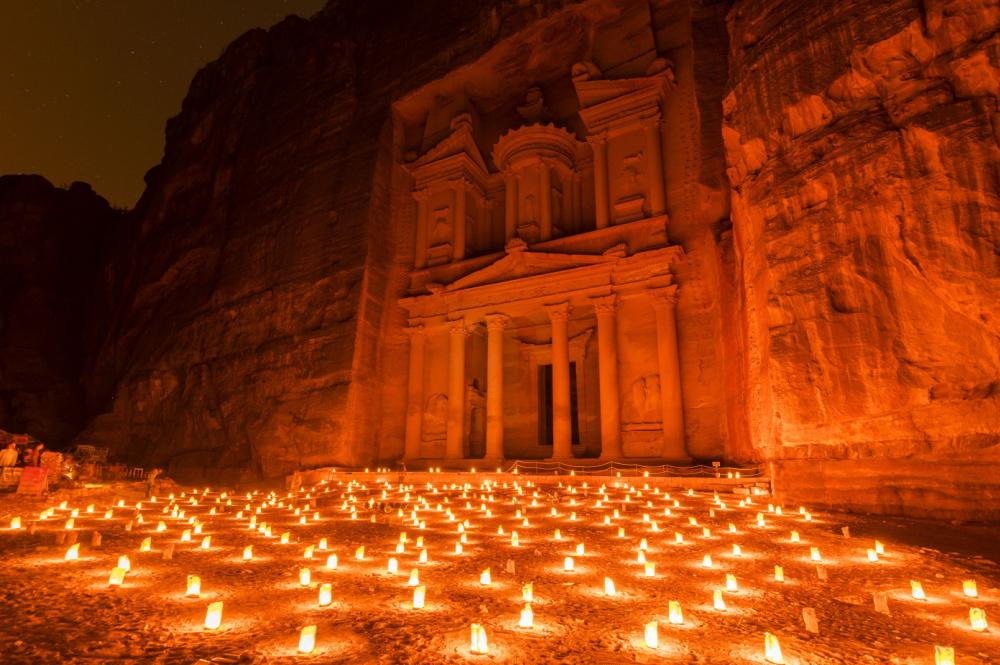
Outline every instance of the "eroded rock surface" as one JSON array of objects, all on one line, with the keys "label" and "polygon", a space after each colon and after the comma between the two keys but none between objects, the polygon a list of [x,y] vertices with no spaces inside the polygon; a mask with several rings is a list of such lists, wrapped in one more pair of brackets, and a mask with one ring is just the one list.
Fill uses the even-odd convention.
[{"label": "eroded rock surface", "polygon": [[[732,194],[742,374],[750,443],[762,459],[859,460],[852,462],[796,463],[780,474],[779,490],[803,499],[815,490],[833,502],[874,510],[955,511],[954,501],[936,495],[962,495],[995,506],[1000,492],[995,482],[979,482],[1000,470],[1000,256],[999,103],[1000,7],[988,1],[849,3],[836,4],[744,0],[729,12],[731,93],[725,99],[723,128]],[[913,474],[916,459],[927,472]]]}]

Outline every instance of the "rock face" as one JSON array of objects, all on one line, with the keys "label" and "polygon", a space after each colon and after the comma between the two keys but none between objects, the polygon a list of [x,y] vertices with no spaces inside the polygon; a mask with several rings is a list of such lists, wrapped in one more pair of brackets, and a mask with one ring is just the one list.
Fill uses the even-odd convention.
[{"label": "rock face", "polygon": [[94,413],[81,384],[89,359],[100,342],[91,324],[109,313],[98,280],[107,242],[122,217],[84,183],[74,183],[67,189],[58,189],[39,176],[4,176],[0,178],[0,291],[0,427],[16,432],[29,432],[49,443],[68,444]]},{"label": "rock face", "polygon": [[[670,240],[684,250],[673,271],[680,288],[677,314],[686,443],[694,457],[766,464],[783,499],[892,513],[995,517],[1000,473],[1000,113],[1000,9],[986,0],[821,3],[796,0],[634,0],[334,3],[311,20],[290,18],[270,30],[245,34],[196,76],[180,114],[168,123],[164,160],[147,175],[147,191],[116,233],[81,236],[53,201],[94,199],[77,188],[59,194],[31,179],[0,198],[0,220],[19,218],[23,204],[36,211],[35,233],[84,250],[47,292],[74,303],[90,288],[87,311],[49,307],[40,320],[63,336],[78,326],[86,335],[33,340],[36,361],[15,351],[24,333],[4,333],[0,402],[7,418],[53,437],[107,445],[139,463],[165,465],[178,477],[276,476],[296,468],[327,464],[364,466],[399,459],[403,449],[409,351],[400,299],[409,287],[417,212],[407,163],[448,134],[449,120],[468,106],[496,136],[511,124],[529,88],[541,90],[559,121],[578,131],[571,70],[590,61],[609,78],[640,76],[656,61],[672,67],[675,83],[664,105],[663,167]],[[106,208],[94,203],[89,220],[112,220]],[[43,359],[63,357],[60,368],[36,371]],[[52,265],[52,255],[38,255],[30,265]],[[49,400],[43,409],[23,396],[29,393]],[[6,243],[19,232],[5,222]]]},{"label": "rock face", "polygon": [[746,398],[745,448],[772,462],[779,491],[790,500],[818,499],[868,510],[939,515],[979,514],[997,517],[1000,464],[1000,171],[998,97],[1000,93],[1000,7],[990,1],[809,3],[769,0],[741,0],[729,12],[731,91],[725,99],[723,131],[732,186],[734,327],[740,331],[739,381]]}]

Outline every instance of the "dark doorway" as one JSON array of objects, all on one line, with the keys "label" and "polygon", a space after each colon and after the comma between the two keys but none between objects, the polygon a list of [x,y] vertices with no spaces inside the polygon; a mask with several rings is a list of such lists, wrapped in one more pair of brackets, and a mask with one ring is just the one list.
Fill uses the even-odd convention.
[{"label": "dark doorway", "polygon": [[[553,415],[552,364],[538,365],[539,417],[539,436],[541,445],[551,446],[553,442]],[[576,362],[570,362],[569,372],[570,386],[570,394],[571,442],[576,445],[579,441],[579,424]]]}]

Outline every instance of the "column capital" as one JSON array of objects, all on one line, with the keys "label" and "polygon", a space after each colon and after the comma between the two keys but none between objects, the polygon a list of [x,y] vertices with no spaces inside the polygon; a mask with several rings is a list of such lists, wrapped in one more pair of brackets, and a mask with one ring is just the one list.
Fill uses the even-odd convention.
[{"label": "column capital", "polygon": [[411,194],[413,198],[419,202],[425,201],[429,198],[429,193],[428,188],[424,187],[419,189],[414,190]]},{"label": "column capital", "polygon": [[409,326],[404,328],[404,332],[410,337],[419,337],[424,335],[426,331],[424,325],[419,324],[417,325]]},{"label": "column capital", "polygon": [[652,115],[640,118],[639,123],[642,128],[646,129],[654,127],[658,129],[662,123],[662,119],[660,114],[658,112]]},{"label": "column capital", "polygon": [[586,141],[592,145],[597,146],[604,146],[608,139],[608,135],[606,129],[598,132],[590,134],[586,137]]},{"label": "column capital", "polygon": [[468,337],[472,333],[473,327],[467,324],[464,319],[457,319],[448,322],[450,335],[460,335],[464,337]]},{"label": "column capital", "polygon": [[552,321],[561,320],[563,321],[568,320],[571,308],[569,302],[564,302],[562,303],[543,305],[543,307]]},{"label": "column capital", "polygon": [[458,191],[466,191],[472,188],[472,183],[467,178],[463,177],[458,177],[460,178],[455,178],[448,181],[449,185],[453,190]]},{"label": "column capital", "polygon": [[654,307],[674,307],[678,303],[679,297],[679,285],[674,284],[666,287],[650,289],[647,292],[652,299]]},{"label": "column capital", "polygon": [[484,320],[489,331],[502,330],[510,323],[511,317],[505,314],[499,313],[485,315]]},{"label": "column capital", "polygon": [[614,314],[618,307],[619,302],[616,294],[613,293],[608,295],[589,298],[594,307],[595,311],[598,316]]}]

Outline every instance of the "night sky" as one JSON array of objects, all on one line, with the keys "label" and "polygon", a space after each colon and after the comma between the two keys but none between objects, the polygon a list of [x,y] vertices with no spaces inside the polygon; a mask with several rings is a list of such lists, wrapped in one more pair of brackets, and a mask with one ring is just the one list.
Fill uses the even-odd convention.
[{"label": "night sky", "polygon": [[162,157],[165,121],[177,113],[192,77],[202,66],[219,56],[226,45],[251,28],[271,26],[291,13],[309,17],[325,5],[325,0],[0,0],[0,174],[36,173],[61,186],[78,179],[89,183],[115,206],[131,207],[142,193],[144,173]]}]

